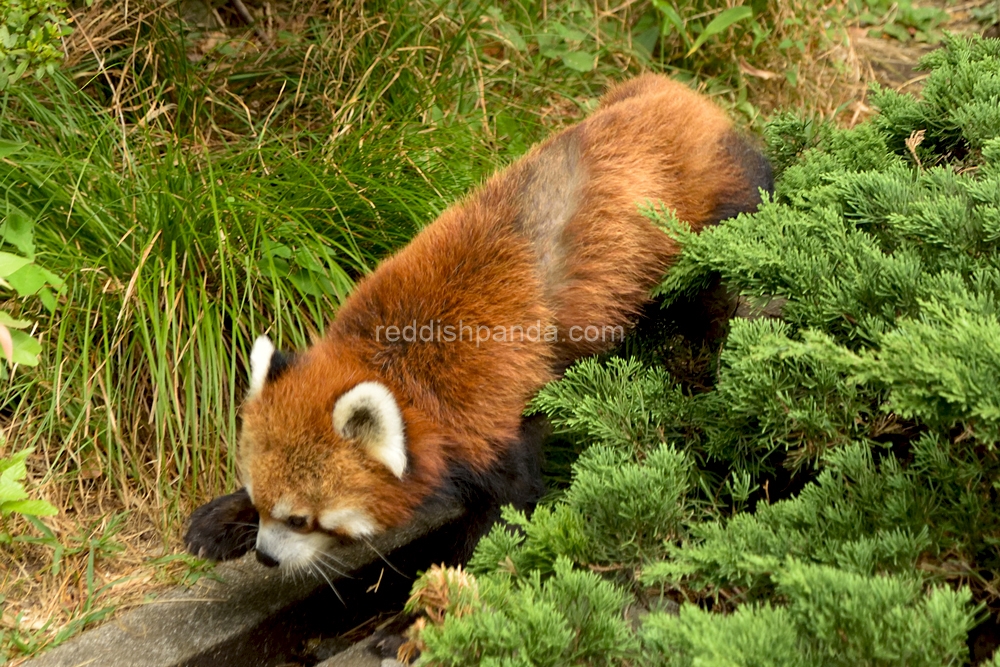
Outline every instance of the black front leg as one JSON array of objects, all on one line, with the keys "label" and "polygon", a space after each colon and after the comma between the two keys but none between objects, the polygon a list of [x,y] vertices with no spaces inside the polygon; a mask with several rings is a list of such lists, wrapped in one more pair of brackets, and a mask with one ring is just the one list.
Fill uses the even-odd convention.
[{"label": "black front leg", "polygon": [[[541,415],[537,414],[522,420],[518,438],[503,449],[503,454],[489,470],[480,473],[467,466],[455,466],[438,495],[426,503],[428,507],[441,500],[461,503],[467,510],[461,522],[464,528],[459,534],[459,541],[452,547],[450,558],[443,559],[447,565],[464,564],[471,556],[479,540],[501,519],[501,507],[511,504],[515,509],[530,512],[545,493],[545,488],[542,473],[542,445],[549,432],[548,421]],[[441,562],[441,557],[432,562]]]},{"label": "black front leg", "polygon": [[245,488],[234,493],[218,497],[196,509],[191,515],[190,524],[184,539],[185,545],[190,553],[199,557],[220,561],[237,558],[253,548],[258,530],[259,516]]}]

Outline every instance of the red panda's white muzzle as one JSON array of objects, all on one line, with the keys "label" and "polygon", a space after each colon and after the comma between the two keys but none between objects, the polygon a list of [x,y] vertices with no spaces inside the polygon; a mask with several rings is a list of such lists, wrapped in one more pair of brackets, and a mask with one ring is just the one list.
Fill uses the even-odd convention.
[{"label": "red panda's white muzzle", "polygon": [[333,538],[321,532],[316,531],[305,533],[297,532],[288,528],[281,522],[262,519],[256,541],[257,560],[268,567],[280,566],[287,570],[295,570],[306,569],[322,560],[322,554],[331,547],[334,542]]}]

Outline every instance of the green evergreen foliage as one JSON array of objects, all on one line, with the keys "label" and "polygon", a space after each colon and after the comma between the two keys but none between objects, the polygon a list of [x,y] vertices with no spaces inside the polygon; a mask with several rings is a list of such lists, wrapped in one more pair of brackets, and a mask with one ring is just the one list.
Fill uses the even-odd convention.
[{"label": "green evergreen foliage", "polygon": [[917,578],[864,576],[825,566],[809,565],[791,559],[776,571],[777,595],[788,600],[787,606],[775,606],[770,603],[741,605],[732,615],[712,614],[693,605],[682,606],[679,615],[657,612],[646,617],[642,631],[648,665],[729,665],[904,666],[908,667],[962,664],[966,631],[974,625],[974,616],[969,610],[969,593],[939,586],[925,595]]},{"label": "green evergreen foliage", "polygon": [[560,382],[552,384],[535,398],[529,409],[543,413],[553,422],[558,433],[603,443],[612,447],[626,449],[639,456],[660,443],[684,435],[682,429],[691,403],[663,369],[643,366],[638,360],[613,358],[603,364],[597,359],[585,359],[568,370]]},{"label": "green evergreen foliage", "polygon": [[[585,360],[539,394],[529,409],[546,414],[558,435],[584,448],[567,490],[529,517],[511,511],[480,545],[470,565],[482,593],[482,608],[427,629],[423,664],[457,664],[460,647],[468,664],[582,664],[564,648],[584,634],[553,595],[573,573],[587,579],[583,599],[594,600],[599,580],[618,593],[600,597],[606,619],[587,628],[621,650],[605,663],[641,665],[948,665],[968,662],[967,635],[988,611],[1000,608],[1000,503],[1000,385],[1000,104],[1000,41],[949,39],[922,62],[930,71],[922,98],[876,89],[881,114],[850,131],[780,115],[766,129],[769,151],[779,173],[775,194],[758,211],[694,235],[666,211],[650,212],[681,244],[683,253],[656,293],[668,307],[684,302],[719,276],[742,304],[716,359],[714,385],[706,392],[641,355]],[[531,649],[513,649],[504,637],[531,636]]]},{"label": "green evergreen foliage", "polygon": [[931,71],[920,100],[892,91],[879,89],[873,100],[882,110],[874,125],[886,135],[895,150],[901,150],[903,141],[914,131],[925,129],[929,140],[925,149],[941,155],[950,150],[967,150],[981,148],[987,140],[997,137],[1000,130],[1000,45],[996,39],[973,39],[967,43],[956,37],[948,37],[944,47],[923,58],[922,65]]},{"label": "green evergreen foliage", "polygon": [[625,593],[594,573],[574,569],[568,558],[555,560],[553,574],[543,580],[538,570],[525,578],[484,578],[478,590],[478,599],[474,612],[466,616],[449,615],[441,626],[430,626],[421,636],[437,664],[461,667],[473,664],[497,666],[504,665],[620,665],[620,659],[635,651],[637,640],[619,612],[627,601]]},{"label": "green evergreen foliage", "polygon": [[521,512],[506,510],[504,517],[507,522],[522,529],[524,535],[514,534],[503,528],[496,528],[483,540],[470,564],[472,573],[488,573],[500,562],[516,574],[537,571],[550,572],[558,556],[567,556],[578,562],[612,564],[622,561],[637,565],[665,553],[664,543],[678,538],[694,508],[687,494],[691,484],[691,459],[666,444],[654,450],[639,463],[630,451],[598,444],[585,451],[574,467],[574,480],[563,498],[555,504],[538,508],[529,521]]},{"label": "green evergreen foliage", "polygon": [[771,575],[788,555],[812,562],[835,566],[840,570],[867,575],[888,571],[909,571],[932,542],[928,521],[934,499],[891,456],[884,459],[882,466],[876,466],[867,447],[853,443],[828,454],[824,461],[825,467],[813,484],[807,485],[797,496],[771,504],[760,503],[755,513],[738,513],[727,520],[701,523],[691,526],[692,541],[672,548],[670,558],[648,566],[643,577],[647,583],[686,584],[687,588],[697,589],[739,586],[745,599],[771,596],[774,584]]}]

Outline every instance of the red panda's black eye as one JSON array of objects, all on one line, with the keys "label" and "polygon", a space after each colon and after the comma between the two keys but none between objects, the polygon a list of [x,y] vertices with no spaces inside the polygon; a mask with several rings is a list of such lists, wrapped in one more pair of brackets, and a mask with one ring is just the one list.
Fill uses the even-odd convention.
[{"label": "red panda's black eye", "polygon": [[290,528],[295,529],[300,529],[305,528],[308,522],[306,517],[302,516],[290,516],[286,521],[286,523]]}]

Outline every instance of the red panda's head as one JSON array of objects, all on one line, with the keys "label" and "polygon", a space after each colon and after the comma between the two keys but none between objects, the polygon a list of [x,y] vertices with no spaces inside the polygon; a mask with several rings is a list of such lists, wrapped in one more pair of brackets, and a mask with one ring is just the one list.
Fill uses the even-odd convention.
[{"label": "red panda's head", "polygon": [[239,457],[240,473],[261,519],[256,546],[260,562],[300,570],[321,561],[323,552],[339,542],[368,537],[407,519],[409,507],[399,501],[406,496],[408,460],[404,414],[392,391],[383,383],[365,377],[363,370],[335,351],[318,346],[292,359],[276,352],[269,338],[259,337],[252,350],[250,391],[244,408]]}]

